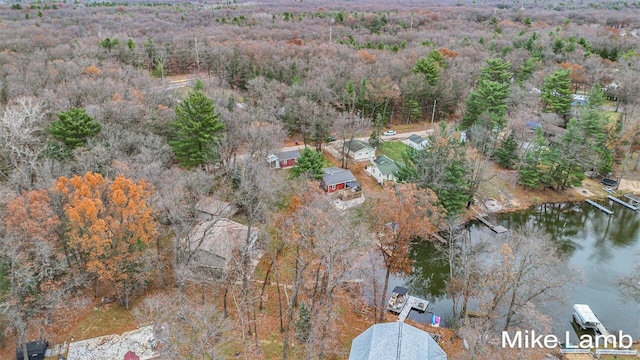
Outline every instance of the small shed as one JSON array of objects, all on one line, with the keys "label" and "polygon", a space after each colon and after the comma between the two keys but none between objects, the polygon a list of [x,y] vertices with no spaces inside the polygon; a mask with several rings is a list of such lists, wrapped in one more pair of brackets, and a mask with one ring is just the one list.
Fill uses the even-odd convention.
[{"label": "small shed", "polygon": [[428,144],[428,141],[419,135],[413,134],[409,136],[405,142],[405,144],[417,150],[421,150],[425,148]]},{"label": "small shed", "polygon": [[345,148],[347,152],[347,155],[355,161],[364,161],[373,159],[375,156],[375,149],[371,146],[363,141],[359,140],[350,140],[345,142]]},{"label": "small shed", "polygon": [[48,342],[43,340],[36,341],[31,341],[26,344],[27,352],[27,358],[25,359],[22,345],[16,349],[16,356],[17,360],[44,360],[46,351],[48,346]]},{"label": "small shed", "polygon": [[297,161],[300,156],[300,150],[294,150],[284,151],[269,155],[267,158],[271,168],[280,169],[285,169],[290,168],[296,165]]},{"label": "small shed", "polygon": [[321,188],[327,193],[331,193],[335,192],[339,190],[346,189],[348,182],[351,187],[355,186],[359,186],[355,177],[350,171],[341,168],[333,167],[323,169],[324,174],[321,183]]}]

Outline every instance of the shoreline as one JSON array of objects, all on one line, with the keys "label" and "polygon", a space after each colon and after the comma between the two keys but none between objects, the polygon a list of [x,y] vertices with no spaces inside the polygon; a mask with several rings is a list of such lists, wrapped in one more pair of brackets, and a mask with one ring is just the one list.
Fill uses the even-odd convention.
[{"label": "shoreline", "polygon": [[[569,188],[563,190],[543,189],[525,189],[521,185],[509,186],[504,186],[500,188],[500,197],[492,197],[482,198],[483,193],[479,192],[480,196],[476,196],[476,202],[464,213],[463,217],[464,221],[473,220],[476,214],[486,213],[487,214],[505,214],[520,211],[527,210],[535,206],[546,204],[573,203],[588,200],[586,199],[599,200],[605,199],[610,195],[618,197],[623,194],[640,194],[640,181],[623,179],[620,184],[619,188],[612,193],[605,191],[602,185],[596,179],[588,178],[582,181],[582,186]],[[498,188],[499,184],[492,184],[494,186]],[[478,198],[484,199],[481,202]]]}]

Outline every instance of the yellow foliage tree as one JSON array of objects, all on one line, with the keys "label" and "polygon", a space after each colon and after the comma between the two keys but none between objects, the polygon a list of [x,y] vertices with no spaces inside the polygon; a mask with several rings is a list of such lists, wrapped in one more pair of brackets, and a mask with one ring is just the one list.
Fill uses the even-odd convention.
[{"label": "yellow foliage tree", "polygon": [[147,201],[150,194],[150,186],[143,179],[137,183],[121,175],[111,182],[99,174],[88,172],[82,177],[77,175],[71,178],[60,177],[55,184],[55,191],[62,195],[67,227],[65,237],[68,249],[81,269],[93,275],[96,281],[102,281],[112,285],[120,303],[128,309],[129,299],[133,290],[142,285],[149,273],[150,256],[146,250],[157,237],[157,225]]}]

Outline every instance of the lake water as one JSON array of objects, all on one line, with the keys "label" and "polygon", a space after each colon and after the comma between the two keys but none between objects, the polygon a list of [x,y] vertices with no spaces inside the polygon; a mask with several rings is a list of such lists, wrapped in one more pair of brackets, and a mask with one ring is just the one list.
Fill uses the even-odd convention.
[{"label": "lake water", "polygon": [[[606,328],[612,333],[620,330],[636,339],[640,339],[640,303],[623,303],[615,283],[618,277],[631,273],[640,259],[640,214],[607,200],[599,202],[613,211],[613,215],[607,215],[587,203],[542,205],[527,211],[498,215],[491,220],[509,229],[513,229],[528,223],[549,233],[563,251],[567,252],[569,264],[583,270],[584,283],[578,284],[566,291],[565,304],[555,303],[544,304],[541,308],[553,319],[555,334],[564,338],[565,331],[573,332],[571,321],[574,303],[588,304]],[[390,287],[401,284],[409,287],[412,294],[430,300],[434,305],[434,313],[446,319],[451,317],[451,301],[447,298],[444,289],[448,276],[448,266],[446,261],[441,259],[435,246],[428,243],[413,245],[411,256],[415,259],[414,271],[407,279],[394,279]],[[497,235],[482,224],[473,223],[469,225],[472,237],[484,235],[499,240],[503,235]],[[410,318],[419,321],[425,321],[426,317],[412,312]]]}]

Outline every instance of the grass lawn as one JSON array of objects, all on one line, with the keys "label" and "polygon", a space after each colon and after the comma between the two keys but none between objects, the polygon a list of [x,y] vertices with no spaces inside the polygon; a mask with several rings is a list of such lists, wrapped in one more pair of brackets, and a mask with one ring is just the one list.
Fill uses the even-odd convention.
[{"label": "grass lawn", "polygon": [[387,141],[382,143],[381,147],[379,147],[378,152],[387,156],[393,160],[397,162],[402,162],[402,155],[409,147],[405,144],[401,142]]},{"label": "grass lawn", "polygon": [[86,339],[106,335],[128,331],[136,329],[136,322],[131,311],[128,311],[114,303],[109,305],[94,308],[87,318],[82,320],[73,331],[73,335],[76,340]]}]

